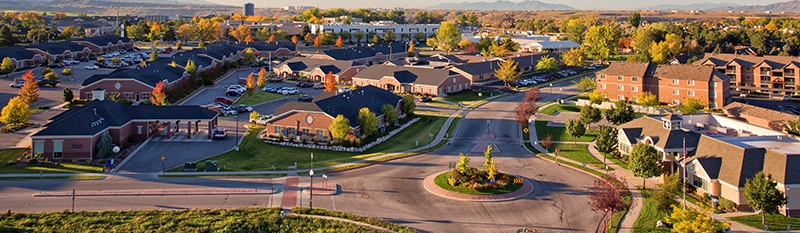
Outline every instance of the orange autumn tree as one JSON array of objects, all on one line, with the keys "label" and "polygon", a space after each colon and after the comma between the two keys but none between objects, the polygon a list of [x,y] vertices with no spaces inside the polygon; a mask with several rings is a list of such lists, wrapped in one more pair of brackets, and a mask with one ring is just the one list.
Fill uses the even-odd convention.
[{"label": "orange autumn tree", "polygon": [[292,43],[297,44],[299,41],[298,37],[296,36],[298,35],[294,35],[291,40]]},{"label": "orange autumn tree", "polygon": [[18,93],[22,100],[28,104],[38,101],[40,99],[38,91],[39,91],[38,83],[35,79],[35,77],[31,69],[21,77],[26,82],[21,88]]},{"label": "orange autumn tree", "polygon": [[314,38],[314,47],[316,48],[320,48],[322,43],[322,37],[323,36],[319,35]]},{"label": "orange autumn tree", "polygon": [[268,38],[268,42],[271,42],[269,43],[275,42],[275,35],[273,34]]},{"label": "orange autumn tree", "polygon": [[325,92],[335,92],[336,90],[336,81],[331,71],[329,71],[325,78],[325,82],[324,84],[325,88]]},{"label": "orange autumn tree", "polygon": [[413,41],[409,41],[409,47],[407,53],[408,51],[408,57],[415,57],[415,50]]},{"label": "orange autumn tree", "polygon": [[247,43],[252,42],[254,41],[252,37],[252,35],[247,35],[244,40],[244,42],[249,42]]},{"label": "orange autumn tree", "polygon": [[247,77],[246,82],[246,88],[249,89],[254,89],[255,87],[255,78],[253,74],[254,73],[250,73]]},{"label": "orange autumn tree", "polygon": [[163,106],[167,105],[166,93],[164,91],[164,85],[160,80],[153,89],[150,97],[150,101],[151,101],[153,105],[159,106]]},{"label": "orange autumn tree", "polygon": [[342,48],[344,44],[342,37],[343,36],[339,36],[336,41],[335,44],[336,47],[338,48]]}]

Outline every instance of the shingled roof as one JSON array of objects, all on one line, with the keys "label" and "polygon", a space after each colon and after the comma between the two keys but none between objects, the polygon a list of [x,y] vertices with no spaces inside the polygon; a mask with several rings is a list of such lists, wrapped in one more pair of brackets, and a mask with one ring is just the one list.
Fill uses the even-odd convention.
[{"label": "shingled roof", "polygon": [[337,60],[317,59],[302,57],[295,57],[285,61],[277,66],[275,67],[281,67],[284,65],[288,66],[292,71],[301,71],[310,72],[317,68],[321,69],[324,73],[328,73],[330,71],[334,74],[338,75],[341,72],[345,71],[353,66],[362,66],[358,62],[342,60]]},{"label": "shingled roof", "polygon": [[670,130],[663,127],[662,120],[655,118],[660,116],[645,116],[633,120],[618,127],[620,129],[625,133],[629,144],[633,144],[637,143],[637,139],[648,137],[652,138],[655,146],[666,149],[682,148],[684,138],[686,141],[686,148],[696,148],[700,134],[695,132],[682,129]]},{"label": "shingled roof", "polygon": [[154,87],[159,81],[166,80],[171,83],[180,79],[185,71],[182,67],[173,67],[170,65],[171,59],[164,58],[151,63],[149,63],[144,67],[122,69],[118,69],[107,75],[94,75],[84,80],[82,86],[88,86],[104,79],[134,79],[152,87]]},{"label": "shingled roof", "polygon": [[124,43],[132,42],[131,41],[131,39],[125,37],[121,37],[116,35],[106,35],[102,36],[99,36],[82,38],[75,41],[84,41],[100,46],[105,46],[109,44],[109,43],[113,44],[117,44],[120,40]]},{"label": "shingled roof", "polygon": [[13,46],[9,46],[11,47],[0,47],[0,59],[2,59],[6,57],[13,58],[19,61],[22,60],[32,59],[33,57],[37,55],[37,53],[35,53],[26,49],[19,47]]},{"label": "shingled roof", "polygon": [[[694,156],[689,160],[697,160],[702,164],[710,178],[716,177],[720,180],[738,187],[743,187],[747,178],[751,178],[758,172],[763,170],[765,162],[764,160],[767,150],[763,148],[744,148],[704,135],[699,139],[699,145],[694,152]],[[711,160],[719,160],[718,165],[709,162]],[[712,166],[708,168],[704,166],[707,164]]]},{"label": "shingled roof", "polygon": [[401,83],[412,83],[417,84],[438,86],[450,76],[455,74],[454,72],[447,70],[424,68],[400,66],[374,65],[364,69],[352,77],[355,78],[360,78],[374,80],[379,80],[385,77],[392,77]]},{"label": "shingled roof", "polygon": [[28,46],[25,48],[37,49],[52,55],[60,55],[67,51],[76,52],[80,52],[86,47],[75,43],[64,41],[66,42],[43,43]]},{"label": "shingled roof", "polygon": [[288,102],[277,108],[274,114],[276,116],[269,121],[274,121],[280,119],[281,115],[293,112],[322,112],[333,118],[341,114],[348,119],[351,127],[358,127],[357,119],[359,110],[366,107],[380,117],[382,115],[381,108],[386,104],[396,106],[403,98],[389,91],[373,86],[366,86],[351,91],[333,95],[324,93],[316,96],[314,102]]},{"label": "shingled roof", "polygon": [[797,116],[795,115],[760,107],[742,103],[737,102],[733,102],[725,106],[723,109],[727,113],[736,117],[740,117],[749,116],[762,119],[771,122],[775,122],[779,124],[784,124],[791,120],[797,119]]},{"label": "shingled roof", "polygon": [[105,130],[109,127],[118,127],[124,125],[133,120],[210,120],[216,117],[218,113],[199,106],[154,106],[150,105],[130,106],[117,103],[110,100],[94,100],[80,107],[72,108],[52,118],[50,123],[47,124],[45,129],[36,133],[31,137],[44,136],[88,136],[95,135]]},{"label": "shingled roof", "polygon": [[675,64],[669,64],[667,65],[658,65],[652,75],[654,77],[670,79],[694,80],[701,81],[727,81],[731,78],[713,69],[713,67],[697,65]]},{"label": "shingled roof", "polygon": [[644,62],[613,62],[605,69],[598,72],[599,74],[610,75],[617,75],[632,76],[643,77],[648,74],[648,70],[652,70],[656,65]]}]

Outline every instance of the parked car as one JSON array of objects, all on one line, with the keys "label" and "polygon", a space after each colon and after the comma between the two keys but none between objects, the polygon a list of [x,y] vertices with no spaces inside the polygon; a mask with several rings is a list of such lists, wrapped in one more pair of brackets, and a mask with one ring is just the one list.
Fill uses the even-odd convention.
[{"label": "parked car", "polygon": [[342,88],[340,88],[338,89],[338,93],[348,92],[352,90],[351,89],[346,87]]},{"label": "parked car", "polygon": [[226,116],[229,115],[236,115],[240,112],[230,107],[224,107],[222,108],[221,109],[221,113]]},{"label": "parked car", "polygon": [[311,102],[313,101],[313,97],[309,95],[305,94],[304,94],[300,96],[297,100],[301,102]]},{"label": "parked car", "polygon": [[246,91],[246,87],[242,85],[238,84],[235,84],[228,87],[229,90],[234,89],[239,91],[242,92]]},{"label": "parked car", "polygon": [[783,101],[791,101],[792,100],[790,96],[788,96],[784,95],[782,98]]},{"label": "parked car", "polygon": [[316,89],[324,89],[325,87],[326,86],[322,83],[317,83],[313,85],[313,88]]},{"label": "parked car", "polygon": [[298,94],[299,92],[299,90],[297,88],[293,87],[285,87],[278,93],[286,95]]},{"label": "parked car", "polygon": [[240,105],[235,105],[231,106],[231,109],[238,111],[240,113],[245,112],[249,112],[253,111],[253,108],[249,106],[242,104],[238,104]]},{"label": "parked car", "polygon": [[96,70],[100,68],[96,65],[88,65],[83,67],[85,68],[83,69],[90,70]]},{"label": "parked car", "polygon": [[10,87],[15,88],[20,88],[25,85],[26,82],[24,81],[16,81],[12,83],[8,86]]},{"label": "parked car", "polygon": [[215,128],[213,131],[213,138],[216,139],[224,140],[227,136],[227,133],[225,129],[223,128]]},{"label": "parked car", "polygon": [[66,60],[63,61],[66,62],[70,64],[79,64],[80,62],[76,60],[70,59]]},{"label": "parked car", "polygon": [[264,87],[260,90],[262,91],[267,92],[273,92],[277,91],[278,87],[272,85],[268,85]]},{"label": "parked car", "polygon": [[250,119],[250,122],[256,124],[262,125],[266,125],[267,121],[272,118],[273,115],[271,114],[269,115],[260,115],[256,118],[254,119]]},{"label": "parked car", "polygon": [[272,78],[268,78],[268,82],[281,82],[284,80],[280,77],[270,77]]},{"label": "parked car", "polygon": [[433,99],[427,96],[425,96],[419,99],[421,100],[419,101],[424,102],[431,102],[432,100]]},{"label": "parked car", "polygon": [[304,88],[313,87],[314,84],[307,82],[299,82],[295,85],[298,87]]},{"label": "parked car", "polygon": [[242,95],[243,93],[244,92],[240,92],[235,90],[230,90],[230,88],[227,92],[226,90],[225,96],[233,96],[237,97]]},{"label": "parked car", "polygon": [[214,100],[214,102],[229,105],[233,104],[234,101],[231,99],[224,97],[216,97]]},{"label": "parked car", "polygon": [[41,78],[37,81],[37,85],[40,87],[44,87],[46,86],[50,87],[54,87],[60,84],[60,80],[51,80],[43,78]]}]

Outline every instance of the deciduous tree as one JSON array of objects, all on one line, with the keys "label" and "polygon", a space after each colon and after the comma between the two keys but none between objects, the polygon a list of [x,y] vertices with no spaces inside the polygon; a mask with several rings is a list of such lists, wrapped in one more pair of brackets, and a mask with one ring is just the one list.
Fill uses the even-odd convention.
[{"label": "deciduous tree", "polygon": [[554,143],[552,139],[552,135],[548,134],[547,135],[544,139],[541,140],[540,145],[545,148],[546,151],[549,151],[549,147],[554,145]]},{"label": "deciduous tree", "polygon": [[765,224],[765,213],[778,213],[778,207],[785,204],[784,193],[777,189],[777,182],[769,175],[765,175],[763,171],[760,171],[753,177],[746,180],[744,191],[744,195],[747,200],[747,202],[752,209],[761,211],[762,219],[762,224]]},{"label": "deciduous tree", "polygon": [[292,43],[296,44],[300,41],[299,40],[297,36],[298,35],[294,35],[291,40],[292,42]]},{"label": "deciduous tree", "polygon": [[353,38],[357,40],[355,41],[358,43],[360,43],[361,40],[365,38],[366,34],[361,30],[360,29],[353,33]]},{"label": "deciduous tree", "polygon": [[457,48],[458,44],[461,39],[461,35],[460,31],[453,22],[441,22],[439,29],[436,32],[435,37],[436,47],[442,50],[447,54]]},{"label": "deciduous tree", "polygon": [[413,41],[409,41],[409,46],[407,51],[408,53],[408,57],[415,57],[416,55]]},{"label": "deciduous tree", "polygon": [[726,222],[718,222],[710,217],[711,214],[709,210],[704,209],[702,213],[693,208],[683,208],[677,205],[672,205],[672,213],[666,217],[665,221],[672,226],[672,232],[702,233],[709,232],[719,232],[721,229],[730,227],[730,223]]},{"label": "deciduous tree", "polygon": [[520,126],[524,127],[528,127],[530,117],[534,115],[536,111],[536,105],[534,102],[528,101],[522,101],[517,103],[515,109],[514,108],[516,119],[515,117],[515,122],[519,124]]},{"label": "deciduous tree", "polygon": [[662,64],[666,63],[667,59],[669,59],[671,55],[671,52],[669,46],[666,41],[663,41],[658,43],[654,42],[652,44],[649,49],[649,53],[651,57],[651,61],[654,63],[658,64]]},{"label": "deciduous tree", "polygon": [[344,44],[344,42],[341,36],[340,36],[336,39],[335,46],[337,48],[342,48]]},{"label": "deciduous tree", "polygon": [[512,59],[507,59],[507,60],[499,62],[499,66],[494,73],[496,77],[500,80],[504,82],[504,85],[508,85],[508,83],[518,80],[521,74],[518,68],[518,63]]},{"label": "deciduous tree", "polygon": [[22,78],[25,82],[25,83],[21,88],[18,93],[22,100],[29,104],[38,101],[40,98],[38,91],[39,91],[38,83],[35,79],[35,77],[31,69],[23,75]]},{"label": "deciduous tree", "polygon": [[370,111],[367,107],[360,109],[358,114],[357,121],[361,129],[361,132],[369,136],[373,135],[377,132],[378,128],[378,124],[379,122],[375,113]]},{"label": "deciduous tree", "polygon": [[275,42],[275,35],[273,34],[271,34],[268,39],[267,41],[270,42],[270,43]]},{"label": "deciduous tree", "polygon": [[606,99],[605,96],[605,92],[595,89],[593,92],[589,93],[590,103],[593,104],[600,104]]},{"label": "deciduous tree", "polygon": [[254,89],[255,87],[255,75],[253,73],[249,73],[246,79],[246,86],[245,84],[246,89]]},{"label": "deciduous tree", "polygon": [[531,88],[526,91],[524,99],[524,101],[533,102],[537,101],[539,98],[540,92],[540,88],[537,86]]},{"label": "deciduous tree", "polygon": [[[71,78],[72,74],[71,68],[64,68],[62,71],[62,75],[66,76],[70,76]],[[56,79],[52,79],[50,80],[54,80]]]},{"label": "deciduous tree", "polygon": [[27,122],[31,115],[28,104],[23,100],[21,96],[16,96],[11,98],[6,106],[4,106],[0,112],[0,122],[7,124],[18,124]]},{"label": "deciduous tree", "polygon": [[413,95],[409,94],[405,94],[401,103],[401,108],[403,112],[404,113],[410,116],[414,115],[414,113],[416,106]]},{"label": "deciduous tree", "polygon": [[488,145],[485,151],[484,150],[484,155],[486,159],[484,164],[484,168],[487,172],[491,169],[492,165],[493,158],[492,153],[492,144]]},{"label": "deciduous tree", "polygon": [[605,112],[605,116],[608,121],[616,125],[619,125],[631,121],[635,116],[632,106],[628,104],[621,101],[617,101],[613,107]]},{"label": "deciduous tree", "polygon": [[259,70],[258,74],[258,78],[257,83],[259,87],[265,87],[267,82],[268,82],[268,73],[263,67]]},{"label": "deciduous tree", "polygon": [[148,60],[148,62],[155,62],[158,58],[159,57],[157,52],[155,48],[154,47],[151,51],[150,56]]},{"label": "deciduous tree", "polygon": [[566,122],[566,130],[569,135],[573,138],[574,144],[574,145],[578,145],[576,143],[577,139],[585,134],[586,130],[585,124],[580,120],[578,119],[571,119]]},{"label": "deciduous tree", "polygon": [[74,98],[74,95],[71,89],[67,87],[65,87],[62,91],[62,100],[65,102],[69,102],[71,103]]},{"label": "deciduous tree", "polygon": [[596,87],[596,83],[594,78],[590,77],[584,77],[576,81],[573,81],[581,92],[584,92],[595,88]]},{"label": "deciduous tree", "polygon": [[645,106],[655,106],[659,104],[658,101],[657,96],[647,91],[640,93],[637,97],[637,101],[640,105]]},{"label": "deciduous tree", "polygon": [[229,33],[228,34],[232,37],[238,41],[244,41],[247,36],[250,36],[251,32],[250,27],[244,24],[240,24],[238,27],[230,29]]},{"label": "deciduous tree", "polygon": [[599,122],[602,118],[602,116],[600,110],[591,106],[592,105],[585,105],[581,107],[580,114],[580,121],[587,125],[587,127],[594,123],[595,123]]},{"label": "deciduous tree", "polygon": [[324,84],[325,88],[325,92],[336,92],[336,85],[337,83],[332,71],[329,71],[327,75],[325,77]]},{"label": "deciduous tree", "polygon": [[197,74],[197,67],[195,63],[192,59],[189,59],[184,67],[186,72],[192,76],[196,76]]},{"label": "deciduous tree", "polygon": [[337,140],[340,144],[348,134],[350,130],[349,120],[342,115],[340,113],[332,122],[329,127],[330,132],[332,137]]},{"label": "deciduous tree", "polygon": [[549,72],[558,71],[558,63],[555,58],[554,58],[547,56],[542,56],[544,57],[540,58],[536,65],[536,70],[538,71],[542,71]]},{"label": "deciduous tree", "polygon": [[317,35],[313,40],[313,44],[315,48],[320,48],[322,44],[322,35]]},{"label": "deciduous tree", "polygon": [[697,112],[698,111],[707,107],[707,102],[701,99],[689,98],[681,105],[680,110],[682,114],[692,114]]},{"label": "deciduous tree", "polygon": [[8,57],[4,57],[1,64],[0,65],[0,71],[8,77],[8,74],[12,72],[16,68],[16,64]]},{"label": "deciduous tree", "polygon": [[596,26],[592,26],[588,29],[583,45],[584,51],[588,58],[602,61],[607,60],[612,56],[617,54],[618,50],[617,49],[618,44],[621,33],[616,27],[607,23]]},{"label": "deciduous tree", "polygon": [[590,201],[589,203],[592,211],[603,211],[609,213],[621,211],[629,207],[623,200],[623,197],[629,195],[629,192],[627,187],[627,183],[623,177],[618,177],[612,174],[604,176],[603,179],[598,179],[594,181],[594,186],[590,189],[588,193]]},{"label": "deciduous tree", "polygon": [[567,66],[576,67],[580,67],[585,65],[585,61],[584,52],[582,48],[573,48],[568,51],[562,54],[561,61]]},{"label": "deciduous tree", "polygon": [[617,150],[617,146],[618,142],[617,135],[618,133],[616,128],[611,126],[601,125],[598,128],[597,137],[594,148],[598,150],[599,152],[604,153],[610,153]]},{"label": "deciduous tree", "polygon": [[661,169],[660,158],[656,149],[649,144],[643,143],[637,143],[633,148],[629,158],[628,164],[629,168],[634,175],[634,176],[643,178],[643,187],[646,188],[646,179],[660,175],[662,170]]},{"label": "deciduous tree", "polygon": [[164,84],[160,81],[156,83],[156,85],[151,92],[150,100],[153,105],[159,106],[163,106],[167,105],[167,101],[166,94],[164,90]]},{"label": "deciduous tree", "polygon": [[386,104],[382,106],[381,112],[384,116],[385,120],[385,122],[390,123],[394,123],[398,118],[397,111],[396,113],[395,107],[390,104]]}]

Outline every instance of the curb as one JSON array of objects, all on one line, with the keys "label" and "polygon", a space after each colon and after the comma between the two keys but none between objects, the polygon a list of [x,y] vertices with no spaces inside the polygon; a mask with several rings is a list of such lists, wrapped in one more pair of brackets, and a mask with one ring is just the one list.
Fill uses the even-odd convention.
[{"label": "curb", "polygon": [[[271,194],[279,193],[277,191],[265,189],[179,189],[177,190],[133,190],[111,191],[79,191],[75,192],[75,196],[162,196],[185,195],[248,195]],[[31,196],[35,197],[57,197],[72,196],[72,192],[47,192],[45,193],[36,193]]]},{"label": "curb", "polygon": [[[428,176],[423,180],[423,185],[426,191],[435,195],[441,197],[449,199],[461,201],[484,202],[496,202],[511,201],[519,199],[527,196],[533,193],[535,190],[533,183],[527,178],[523,178],[523,187],[513,192],[505,194],[484,195],[480,195],[462,194],[445,190],[435,185],[433,180],[436,176],[440,175],[445,172],[440,173],[436,173]],[[488,199],[480,199],[476,197],[486,197],[501,196],[503,195],[512,195],[511,197]],[[453,197],[446,194],[453,194],[466,195],[466,198],[458,197]],[[429,184],[433,184],[432,186]]]},{"label": "curb", "polygon": [[137,154],[142,148],[151,141],[152,137],[151,137],[141,144],[124,159],[118,164],[109,172],[113,173],[117,173],[121,167]]}]

